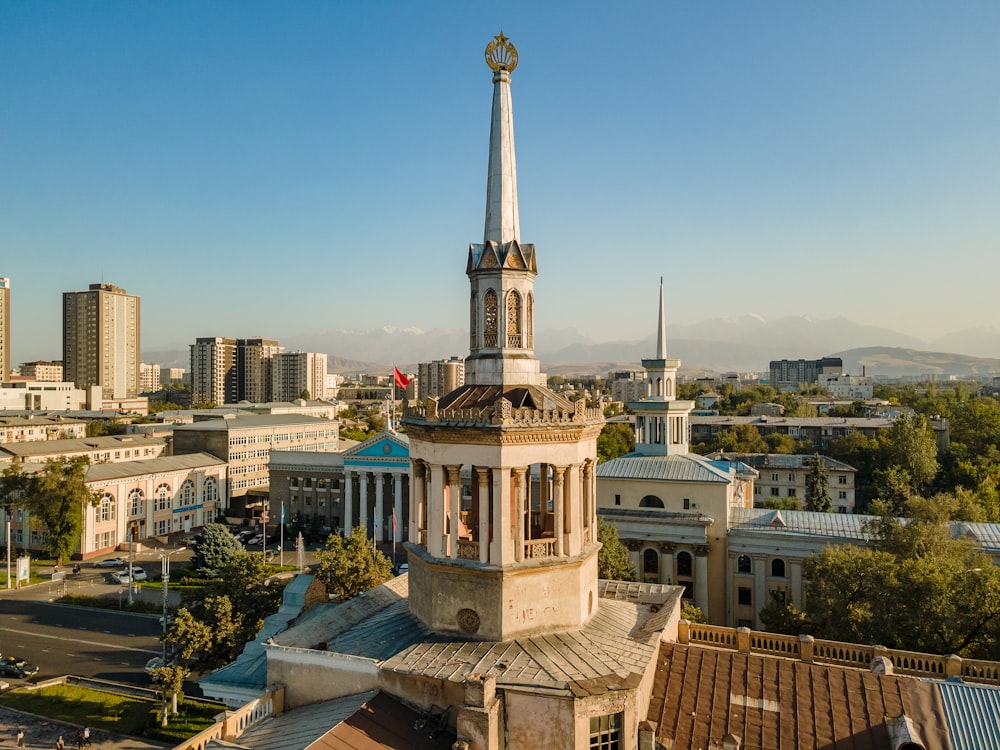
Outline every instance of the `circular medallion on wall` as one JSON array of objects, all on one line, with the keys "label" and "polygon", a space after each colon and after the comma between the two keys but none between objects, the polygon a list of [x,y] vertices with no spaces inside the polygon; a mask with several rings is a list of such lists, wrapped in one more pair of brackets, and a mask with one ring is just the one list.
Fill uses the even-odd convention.
[{"label": "circular medallion on wall", "polygon": [[480,623],[480,617],[476,611],[468,608],[463,608],[458,611],[456,619],[460,631],[466,634],[474,634],[479,631]]}]

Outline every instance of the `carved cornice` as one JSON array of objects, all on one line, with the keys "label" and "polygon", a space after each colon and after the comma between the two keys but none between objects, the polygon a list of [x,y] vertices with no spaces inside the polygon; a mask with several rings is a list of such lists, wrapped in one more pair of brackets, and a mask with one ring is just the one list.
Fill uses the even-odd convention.
[{"label": "carved cornice", "polygon": [[621,539],[621,541],[626,547],[629,551],[636,552],[642,548],[646,542],[642,540],[628,539]]}]

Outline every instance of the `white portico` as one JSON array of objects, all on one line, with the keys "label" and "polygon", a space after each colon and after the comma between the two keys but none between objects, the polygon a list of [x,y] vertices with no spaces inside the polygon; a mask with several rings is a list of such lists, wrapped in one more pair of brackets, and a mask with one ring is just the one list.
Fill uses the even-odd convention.
[{"label": "white portico", "polygon": [[[604,422],[601,412],[573,403],[541,386],[539,363],[533,352],[533,284],[537,271],[534,245],[520,243],[509,75],[517,65],[517,52],[502,34],[487,48],[487,61],[494,72],[486,215],[483,243],[470,245],[466,270],[470,280],[470,353],[466,361],[466,384],[439,399],[430,399],[406,412],[404,422],[410,442],[412,481],[409,536],[411,610],[432,629],[498,640],[584,625],[597,607],[596,441]],[[532,503],[531,476],[540,476],[537,510]],[[471,474],[471,493],[463,498],[461,475]]]}]

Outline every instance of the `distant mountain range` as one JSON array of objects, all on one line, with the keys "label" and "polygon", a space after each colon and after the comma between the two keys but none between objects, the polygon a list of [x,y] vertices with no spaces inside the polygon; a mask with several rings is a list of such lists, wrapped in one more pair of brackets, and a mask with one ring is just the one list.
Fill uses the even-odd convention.
[{"label": "distant mountain range", "polygon": [[[841,356],[846,372],[882,376],[949,374],[964,376],[1000,374],[1000,327],[984,327],[959,331],[931,340],[922,340],[885,328],[859,324],[842,317],[828,320],[789,316],[770,321],[754,314],[735,318],[718,318],[691,325],[668,327],[668,355],[682,360],[684,373],[737,371],[742,372],[766,372],[770,359],[813,359],[825,356]],[[366,331],[335,330],[317,334],[279,337],[286,350],[327,352],[331,372],[387,371],[393,365],[413,370],[418,362],[468,354],[468,333],[456,329],[383,328]],[[550,329],[536,333],[536,352],[546,372],[565,375],[606,374],[609,370],[637,367],[641,359],[655,354],[655,334],[638,337],[635,329],[623,325],[620,340],[597,343],[573,329]],[[143,360],[163,366],[189,367],[188,351],[143,351]]]}]

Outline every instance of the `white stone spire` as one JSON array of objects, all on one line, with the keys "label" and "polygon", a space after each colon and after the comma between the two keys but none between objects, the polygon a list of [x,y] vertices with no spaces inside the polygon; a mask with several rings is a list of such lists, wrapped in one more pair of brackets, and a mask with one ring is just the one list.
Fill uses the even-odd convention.
[{"label": "white stone spire", "polygon": [[659,311],[657,341],[657,346],[656,359],[661,360],[666,359],[667,353],[666,337],[665,316],[664,293],[663,277],[661,276],[660,280],[659,297]]},{"label": "white stone spire", "polygon": [[516,51],[502,32],[486,50],[487,61],[494,72],[493,80],[494,86],[491,123],[484,244],[490,241],[503,245],[511,241],[520,241],[519,228],[514,134],[510,82],[510,74],[517,64]]}]

